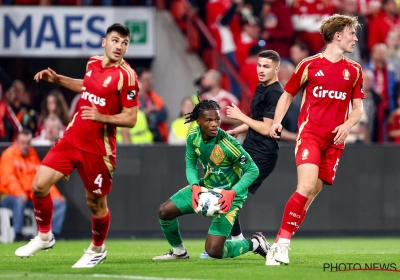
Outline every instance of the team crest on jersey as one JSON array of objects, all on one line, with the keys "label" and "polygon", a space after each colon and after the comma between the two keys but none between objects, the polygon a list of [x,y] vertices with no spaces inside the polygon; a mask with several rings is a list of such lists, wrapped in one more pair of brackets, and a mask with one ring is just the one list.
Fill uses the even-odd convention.
[{"label": "team crest on jersey", "polygon": [[104,81],[103,83],[103,87],[107,87],[110,83],[112,78],[110,77],[112,76],[108,76]]},{"label": "team crest on jersey", "polygon": [[308,149],[304,149],[306,150],[303,150],[302,155],[302,160],[306,160],[308,158],[309,154],[309,153]]},{"label": "team crest on jersey", "polygon": [[346,69],[344,69],[343,74],[343,76],[345,80],[349,80],[350,76],[350,72]]},{"label": "team crest on jersey", "polygon": [[218,166],[223,160],[225,156],[225,155],[221,147],[217,144],[214,148],[212,152],[211,153],[210,159],[214,164]]}]

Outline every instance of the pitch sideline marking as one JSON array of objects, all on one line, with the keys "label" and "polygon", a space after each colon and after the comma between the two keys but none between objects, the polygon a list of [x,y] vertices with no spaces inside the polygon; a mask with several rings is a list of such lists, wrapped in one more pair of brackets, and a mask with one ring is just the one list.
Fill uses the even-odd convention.
[{"label": "pitch sideline marking", "polygon": [[[65,277],[88,277],[107,278],[124,279],[145,280],[199,280],[201,279],[185,278],[167,278],[161,277],[145,276],[123,275],[119,275],[97,274],[46,274],[28,273],[24,273],[24,275],[23,276],[27,278],[32,277]],[[15,278],[20,278],[22,274],[12,274],[8,275],[2,275],[2,277]]]}]

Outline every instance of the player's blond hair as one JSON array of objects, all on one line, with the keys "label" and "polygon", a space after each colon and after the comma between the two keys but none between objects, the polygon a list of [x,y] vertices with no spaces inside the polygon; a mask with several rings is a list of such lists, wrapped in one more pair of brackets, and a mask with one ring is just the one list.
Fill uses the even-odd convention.
[{"label": "player's blond hair", "polygon": [[349,16],[337,14],[334,14],[328,18],[323,21],[320,28],[320,32],[323,36],[325,43],[327,44],[331,43],[336,32],[341,32],[347,27],[353,27],[356,29],[362,26],[359,24],[357,16]]}]

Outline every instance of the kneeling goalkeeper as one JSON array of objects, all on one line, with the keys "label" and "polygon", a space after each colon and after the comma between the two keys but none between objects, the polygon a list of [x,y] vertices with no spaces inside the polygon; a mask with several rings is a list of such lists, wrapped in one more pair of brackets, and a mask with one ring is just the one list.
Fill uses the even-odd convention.
[{"label": "kneeling goalkeeper", "polygon": [[[248,240],[227,240],[239,211],[247,198],[248,188],[259,174],[259,170],[249,155],[234,138],[219,128],[221,121],[219,112],[220,106],[213,100],[203,100],[197,104],[192,112],[186,115],[186,123],[196,121],[198,125],[188,131],[186,146],[186,174],[189,185],[176,193],[159,207],[159,219],[162,230],[172,248],[170,252],[163,255],[154,257],[153,260],[189,259],[189,255],[183,244],[177,217],[188,214],[194,214],[198,204],[201,187],[221,189],[221,197],[219,201],[222,213],[213,219],[206,238],[205,249],[209,256],[215,258],[233,258],[251,251],[265,257],[270,246],[261,233],[256,233]],[[197,161],[201,163],[204,173],[204,178],[199,179]]]}]

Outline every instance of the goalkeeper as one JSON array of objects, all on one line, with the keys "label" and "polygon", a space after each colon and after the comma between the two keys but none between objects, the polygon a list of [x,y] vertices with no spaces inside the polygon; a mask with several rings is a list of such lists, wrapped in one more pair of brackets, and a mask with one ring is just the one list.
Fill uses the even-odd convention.
[{"label": "goalkeeper", "polygon": [[[221,122],[219,112],[220,106],[213,100],[204,100],[197,104],[192,112],[186,115],[186,123],[196,121],[198,126],[189,130],[186,142],[186,174],[189,185],[176,193],[159,207],[159,221],[163,232],[172,248],[170,252],[163,255],[154,257],[153,260],[189,259],[189,255],[183,244],[177,217],[188,214],[194,214],[197,207],[202,187],[209,189],[218,189],[222,196],[219,201],[222,213],[213,219],[206,238],[205,249],[209,256],[215,258],[233,258],[252,251],[265,257],[270,246],[261,233],[256,233],[248,240],[227,240],[239,211],[247,198],[248,188],[258,176],[259,172],[257,167],[249,155],[234,138],[219,128]],[[197,161],[201,163],[204,173],[204,178],[199,179]]]}]

